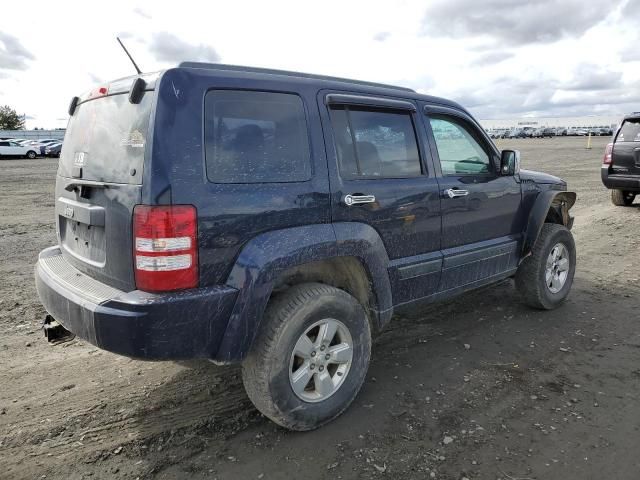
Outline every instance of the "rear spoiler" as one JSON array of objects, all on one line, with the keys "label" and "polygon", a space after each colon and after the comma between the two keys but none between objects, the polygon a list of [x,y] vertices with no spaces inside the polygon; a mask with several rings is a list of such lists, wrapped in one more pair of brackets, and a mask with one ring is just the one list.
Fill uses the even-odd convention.
[{"label": "rear spoiler", "polygon": [[144,91],[151,91],[155,89],[157,80],[161,72],[154,72],[145,74],[121,78],[84,93],[80,96],[74,96],[70,103],[68,111],[69,115],[73,115],[78,105],[87,101],[103,96],[107,96],[116,94],[129,93],[129,100],[133,103],[138,103]]}]

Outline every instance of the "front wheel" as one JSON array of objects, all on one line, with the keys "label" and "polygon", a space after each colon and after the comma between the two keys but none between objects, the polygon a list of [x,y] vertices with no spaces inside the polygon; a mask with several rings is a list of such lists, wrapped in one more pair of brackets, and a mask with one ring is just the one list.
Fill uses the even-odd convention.
[{"label": "front wheel", "polygon": [[535,308],[549,310],[558,307],[566,298],[570,291],[575,273],[576,261],[575,243],[571,232],[562,225],[545,223],[533,248],[531,255],[524,259],[517,270],[515,278],[516,288],[521,295],[525,304]]},{"label": "front wheel", "polygon": [[634,202],[636,195],[635,193],[621,190],[617,189],[613,189],[611,192],[611,199],[612,203],[616,206],[630,206]]},{"label": "front wheel", "polygon": [[35,159],[36,157],[36,152],[32,151],[28,151],[26,155],[28,159]]},{"label": "front wheel", "polygon": [[267,308],[259,334],[242,367],[243,382],[248,396],[259,411],[278,424],[290,429],[299,431],[312,430],[336,418],[351,404],[363,384],[370,360],[371,336],[368,319],[362,306],[348,293],[330,286],[314,283],[295,285],[274,299]]}]

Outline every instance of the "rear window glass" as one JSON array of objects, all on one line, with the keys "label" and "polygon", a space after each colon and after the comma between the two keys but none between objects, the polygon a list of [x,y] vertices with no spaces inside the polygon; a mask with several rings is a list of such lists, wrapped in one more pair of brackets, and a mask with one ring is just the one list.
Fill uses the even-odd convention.
[{"label": "rear window glass", "polygon": [[141,183],[145,148],[148,141],[147,137],[153,96],[147,91],[139,104],[129,103],[128,94],[120,94],[103,97],[80,104],[70,119],[65,135],[64,147],[59,165],[59,174],[68,177],[73,175],[74,167],[82,168],[81,178],[85,179],[117,183],[126,183],[137,184]]},{"label": "rear window glass", "polygon": [[210,181],[217,183],[266,183],[307,181],[311,177],[310,154],[306,122],[302,100],[297,95],[266,92],[236,91],[218,91],[208,91],[205,101],[205,135],[207,175]]},{"label": "rear window glass", "polygon": [[627,120],[623,124],[617,137],[616,142],[640,142],[640,120],[631,121]]}]

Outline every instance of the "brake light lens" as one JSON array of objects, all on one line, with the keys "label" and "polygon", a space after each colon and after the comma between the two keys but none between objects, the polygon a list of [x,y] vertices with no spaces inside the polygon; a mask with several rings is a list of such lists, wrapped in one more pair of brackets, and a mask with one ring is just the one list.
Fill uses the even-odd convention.
[{"label": "brake light lens", "polygon": [[197,231],[197,213],[195,207],[191,205],[154,206],[138,205],[134,208],[133,219],[134,250],[136,287],[141,290],[152,292],[160,292],[194,288],[198,286]]},{"label": "brake light lens", "polygon": [[89,97],[89,98],[93,98],[107,95],[108,93],[108,87],[106,86],[103,86],[96,88],[90,92]]},{"label": "brake light lens", "polygon": [[603,164],[607,165],[611,165],[612,161],[613,143],[608,143],[606,146],[604,155],[603,160]]}]

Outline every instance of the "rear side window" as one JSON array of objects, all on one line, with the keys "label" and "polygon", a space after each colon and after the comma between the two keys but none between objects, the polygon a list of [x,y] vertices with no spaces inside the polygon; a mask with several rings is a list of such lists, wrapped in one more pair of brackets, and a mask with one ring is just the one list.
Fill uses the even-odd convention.
[{"label": "rear side window", "polygon": [[615,142],[640,142],[640,120],[626,120],[621,127]]},{"label": "rear side window", "polygon": [[210,181],[217,183],[263,183],[296,182],[309,180],[311,176],[310,154],[307,128],[303,104],[301,98],[293,94],[247,91],[229,91],[215,90],[207,93],[205,100],[205,139],[207,175]]},{"label": "rear side window", "polygon": [[330,112],[337,150],[340,172],[343,177],[408,177],[421,175],[422,171],[416,137],[411,114],[407,112],[344,106],[331,107]]}]

